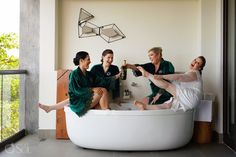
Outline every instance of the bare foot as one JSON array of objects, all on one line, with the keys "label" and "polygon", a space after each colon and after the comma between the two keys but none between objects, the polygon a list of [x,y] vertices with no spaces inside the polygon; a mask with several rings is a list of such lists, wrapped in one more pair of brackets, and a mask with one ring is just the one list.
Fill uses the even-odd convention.
[{"label": "bare foot", "polygon": [[145,110],[146,106],[146,105],[139,101],[134,101],[134,105],[136,106],[141,110]]},{"label": "bare foot", "polygon": [[39,102],[39,106],[38,104],[39,108],[40,108],[46,112],[47,113],[51,111],[52,109],[51,110],[50,106],[44,105],[40,103]]}]

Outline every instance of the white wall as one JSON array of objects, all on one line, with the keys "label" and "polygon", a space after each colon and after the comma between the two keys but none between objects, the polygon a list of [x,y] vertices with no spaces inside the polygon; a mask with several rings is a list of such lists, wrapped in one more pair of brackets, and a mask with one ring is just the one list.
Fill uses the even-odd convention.
[{"label": "white wall", "polygon": [[[72,62],[72,59],[78,50],[84,50],[89,52],[92,61],[91,66],[100,63],[101,55],[102,51],[107,48],[113,49],[115,53],[114,64],[120,66],[123,59],[126,59],[128,63],[145,63],[150,61],[147,55],[148,49],[155,46],[162,46],[164,58],[172,61],[178,71],[183,71],[187,69],[189,63],[192,59],[200,54],[200,25],[199,2],[195,0],[185,1],[179,0],[165,1],[161,0],[157,1],[135,1],[131,0],[125,1],[113,1],[105,0],[101,1],[65,0],[61,0],[59,13],[61,13],[60,20],[60,39],[59,43],[60,47],[59,52],[59,56],[58,68],[75,68]],[[80,8],[83,8],[95,16],[96,17],[90,21],[99,26],[114,23],[115,23],[128,38],[108,44],[101,37],[78,38],[78,28],[77,24],[79,15]],[[144,96],[150,94],[150,89],[145,80],[133,77],[130,70],[128,80],[124,82],[133,93],[134,98],[139,98]],[[131,81],[137,82],[140,86],[134,88],[129,85]]]},{"label": "white wall", "polygon": [[[54,69],[55,69],[55,36],[55,0],[40,0],[40,73],[39,98],[40,103],[53,104],[56,102],[56,73]],[[49,114],[47,114],[41,110],[39,110],[39,129],[55,129],[56,123],[55,116],[56,116],[54,111]]]},{"label": "white wall", "polygon": [[222,11],[223,13],[222,4],[222,0],[201,0],[201,25],[202,29],[201,36],[202,34],[201,47],[201,53],[206,57],[207,61],[206,66],[204,70],[203,76],[204,82],[204,88],[205,92],[213,93],[216,97],[215,102],[213,108],[214,112],[213,117],[213,121],[214,127],[219,133],[223,133],[223,45],[222,47],[223,41],[223,33],[222,35],[223,29],[223,24]]},{"label": "white wall", "polygon": [[[188,65],[193,58],[202,54],[207,56],[207,63],[206,72],[213,71],[214,75],[204,76],[204,82],[208,82],[205,88],[208,92],[213,92],[217,90],[222,92],[222,88],[219,83],[222,75],[214,66],[220,59],[220,51],[217,46],[219,42],[219,29],[216,25],[219,20],[219,10],[214,9],[220,0],[214,3],[213,0],[204,0],[205,2],[198,0],[147,0],[149,1],[141,0],[136,1],[130,0],[125,1],[117,0],[110,1],[108,0],[92,0],[88,1],[80,0],[58,0],[58,8],[55,2],[57,0],[41,0],[41,51],[42,55],[41,62],[42,73],[40,75],[41,84],[40,97],[41,102],[51,104],[55,102],[56,86],[56,78],[54,69],[66,68],[73,69],[75,68],[72,62],[72,59],[77,51],[84,50],[89,52],[92,62],[90,68],[95,64],[100,63],[101,54],[104,49],[108,48],[113,49],[115,53],[114,64],[120,66],[124,58],[130,63],[144,63],[149,62],[147,54],[147,50],[155,46],[163,46],[163,57],[173,63],[177,71],[187,71]],[[78,38],[78,28],[77,24],[79,15],[80,8],[83,8],[96,17],[90,21],[99,26],[112,23],[116,24],[126,36],[126,38],[109,44],[99,37],[82,38]],[[150,88],[145,79],[133,77],[130,71],[128,73],[128,80],[123,82],[123,85],[127,87],[132,91],[135,98],[140,98],[150,93]],[[49,114],[45,114],[40,112],[40,129],[55,129],[55,112]],[[210,13],[214,17],[214,21],[210,25],[206,24],[208,20],[203,16],[208,14],[207,7],[213,7],[208,5],[208,1],[214,4],[213,9],[210,9]],[[55,24],[55,9],[58,9],[58,25]],[[138,83],[139,87],[131,87],[130,85],[133,81]],[[217,130],[221,133],[222,124],[219,122]],[[43,87],[49,87],[49,83],[51,90],[43,91]],[[208,35],[213,39],[217,36],[214,42],[209,41]],[[213,34],[204,34],[206,30],[210,30]],[[217,28],[211,30],[212,25]],[[210,43],[205,45],[205,41]],[[55,63],[57,67],[53,67]],[[54,33],[57,31],[58,26],[58,33]],[[216,50],[215,54],[212,53]],[[58,38],[54,38],[58,35]]]}]

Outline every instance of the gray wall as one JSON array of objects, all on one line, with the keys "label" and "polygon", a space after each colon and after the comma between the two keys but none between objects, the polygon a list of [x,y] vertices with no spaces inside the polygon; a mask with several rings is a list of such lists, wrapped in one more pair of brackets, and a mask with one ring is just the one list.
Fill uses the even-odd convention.
[{"label": "gray wall", "polygon": [[[40,32],[39,23],[40,19],[39,18],[40,0],[21,0],[20,3],[20,69],[24,69],[28,71],[28,73],[26,76],[25,89],[25,125],[26,129],[29,133],[33,133],[37,131],[38,127],[38,106],[37,106],[39,98],[39,49],[40,51],[39,42],[39,30]],[[20,109],[24,110],[24,108]]]}]

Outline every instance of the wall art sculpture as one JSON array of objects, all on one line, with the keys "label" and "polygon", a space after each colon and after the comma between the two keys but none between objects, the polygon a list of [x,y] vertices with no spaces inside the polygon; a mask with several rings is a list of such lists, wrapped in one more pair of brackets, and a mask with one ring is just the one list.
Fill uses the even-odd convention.
[{"label": "wall art sculpture", "polygon": [[123,39],[126,37],[122,32],[117,26],[116,24],[111,24],[100,26],[98,26],[90,22],[91,19],[94,18],[94,15],[93,15],[82,8],[81,7],[80,11],[78,23],[78,34],[79,38],[90,37],[95,36],[99,36],[107,42],[110,43],[119,40]]}]

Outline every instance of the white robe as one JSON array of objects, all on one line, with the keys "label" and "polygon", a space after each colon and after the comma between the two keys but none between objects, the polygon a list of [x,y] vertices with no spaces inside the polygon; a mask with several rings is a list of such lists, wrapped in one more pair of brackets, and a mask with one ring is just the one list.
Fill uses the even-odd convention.
[{"label": "white robe", "polygon": [[186,82],[180,82],[176,81],[172,82],[176,87],[176,98],[174,98],[173,103],[171,108],[175,111],[182,109],[185,111],[195,108],[199,103],[202,98],[203,89],[202,84],[202,79],[200,74],[199,71],[193,71],[196,72],[197,78],[197,80],[196,81]]}]

